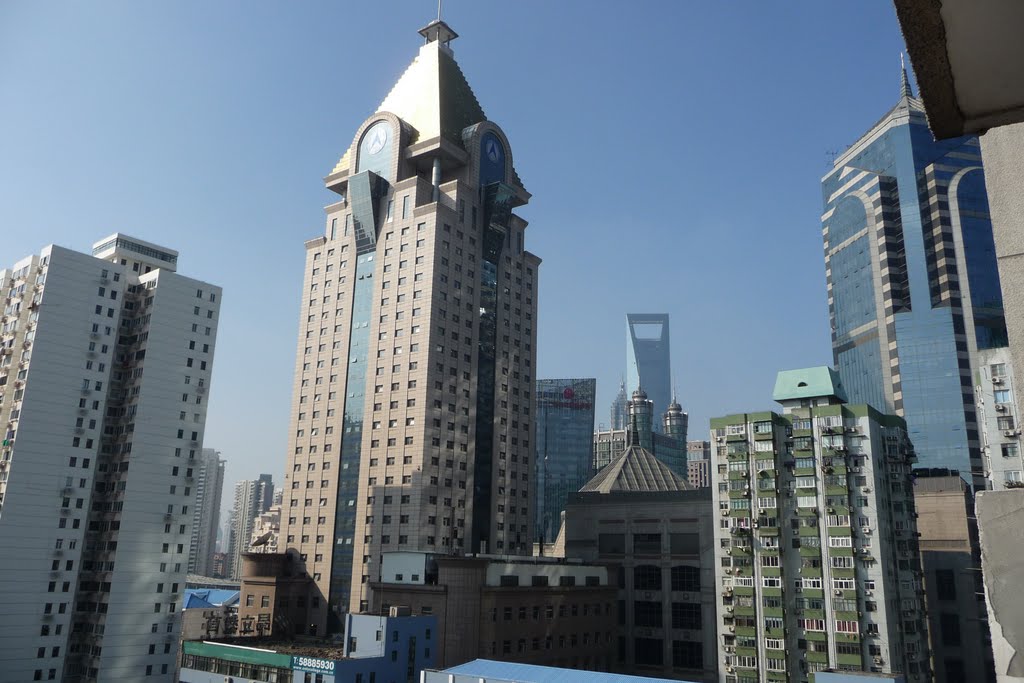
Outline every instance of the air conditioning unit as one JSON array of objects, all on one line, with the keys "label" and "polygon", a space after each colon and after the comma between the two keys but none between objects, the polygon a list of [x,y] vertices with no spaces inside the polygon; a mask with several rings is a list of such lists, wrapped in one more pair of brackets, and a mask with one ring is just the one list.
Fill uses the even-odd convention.
[{"label": "air conditioning unit", "polygon": [[734,672],[734,667],[732,666],[727,666],[726,669],[727,672],[730,673]]},{"label": "air conditioning unit", "polygon": [[1013,430],[1004,430],[1004,432],[1003,433],[1005,437],[1011,437],[1015,436],[1015,431]]},{"label": "air conditioning unit", "polygon": [[1000,385],[1004,384],[1005,380],[1001,377],[993,377],[992,379],[992,383],[996,385]]},{"label": "air conditioning unit", "polygon": [[728,509],[725,509],[721,510],[721,515],[724,516],[728,516],[729,512],[729,510]]},{"label": "air conditioning unit", "polygon": [[1003,404],[996,404],[995,408],[997,412],[1006,412],[1007,410],[1007,406]]},{"label": "air conditioning unit", "polygon": [[874,663],[877,664],[881,665],[883,663],[883,659],[881,656],[877,656],[873,658]]},{"label": "air conditioning unit", "polygon": [[828,507],[827,508],[827,512],[830,513],[835,513],[835,508],[831,506],[830,506]]},{"label": "air conditioning unit", "polygon": [[867,486],[863,487],[862,488],[862,492],[865,493],[871,493],[871,488]]},{"label": "air conditioning unit", "polygon": [[873,591],[869,590],[864,591],[864,595],[869,597],[872,596],[873,596]]},{"label": "air conditioning unit", "polygon": [[843,591],[840,589],[835,589],[834,591],[834,595],[838,596],[842,596],[843,595]]},{"label": "air conditioning unit", "polygon": [[869,527],[865,526],[866,527],[862,527],[862,533],[865,535],[871,535],[873,530]]}]

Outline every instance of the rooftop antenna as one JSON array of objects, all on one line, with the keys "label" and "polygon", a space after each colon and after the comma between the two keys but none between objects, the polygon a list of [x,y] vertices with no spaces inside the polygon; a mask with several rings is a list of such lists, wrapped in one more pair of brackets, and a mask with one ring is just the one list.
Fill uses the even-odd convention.
[{"label": "rooftop antenna", "polygon": [[[437,21],[441,21],[442,7],[442,1],[444,0],[438,0],[437,17]],[[902,55],[901,58],[902,60]]]},{"label": "rooftop antenna", "polygon": [[903,52],[901,51],[900,55],[901,65],[901,91],[900,93],[902,99],[904,97],[909,98],[913,97],[913,92],[911,88],[907,71]]}]

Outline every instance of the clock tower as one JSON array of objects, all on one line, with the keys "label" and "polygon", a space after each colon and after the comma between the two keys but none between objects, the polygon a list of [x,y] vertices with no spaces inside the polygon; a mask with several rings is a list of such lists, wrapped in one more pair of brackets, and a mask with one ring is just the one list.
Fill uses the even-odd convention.
[{"label": "clock tower", "polygon": [[[514,168],[510,142],[502,129],[485,115],[450,48],[457,34],[444,21],[434,21],[419,31],[426,42],[376,110],[360,125],[324,184],[339,197],[327,207],[324,233],[307,241],[281,537],[315,585],[303,633],[339,631],[343,611],[366,609],[374,584],[381,581],[381,557],[388,551],[445,555],[472,553],[530,554],[532,519],[532,446],[539,258],[525,249],[526,222],[513,212],[530,198]],[[427,577],[412,573],[397,580],[422,584]]]}]

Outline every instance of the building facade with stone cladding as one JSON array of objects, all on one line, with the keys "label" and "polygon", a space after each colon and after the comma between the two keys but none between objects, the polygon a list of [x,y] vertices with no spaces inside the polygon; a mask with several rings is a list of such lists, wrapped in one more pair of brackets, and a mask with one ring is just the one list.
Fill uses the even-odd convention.
[{"label": "building facade with stone cladding", "polygon": [[338,633],[343,612],[368,608],[368,584],[379,576],[381,553],[392,551],[524,553],[531,547],[531,508],[538,257],[525,250],[525,221],[512,212],[530,199],[514,168],[510,143],[499,126],[487,118],[453,56],[451,42],[457,34],[437,20],[420,31],[427,41],[377,110],[359,126],[351,144],[324,182],[340,199],[327,207],[324,234],[307,241],[282,518],[282,546],[297,554],[323,597],[307,622]]}]

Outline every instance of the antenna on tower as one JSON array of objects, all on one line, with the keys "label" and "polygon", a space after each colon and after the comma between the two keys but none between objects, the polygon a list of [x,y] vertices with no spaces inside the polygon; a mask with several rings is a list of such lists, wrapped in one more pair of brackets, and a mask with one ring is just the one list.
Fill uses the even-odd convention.
[{"label": "antenna on tower", "polygon": [[442,1],[444,0],[438,0],[437,15],[437,21],[441,21],[442,7]]}]

